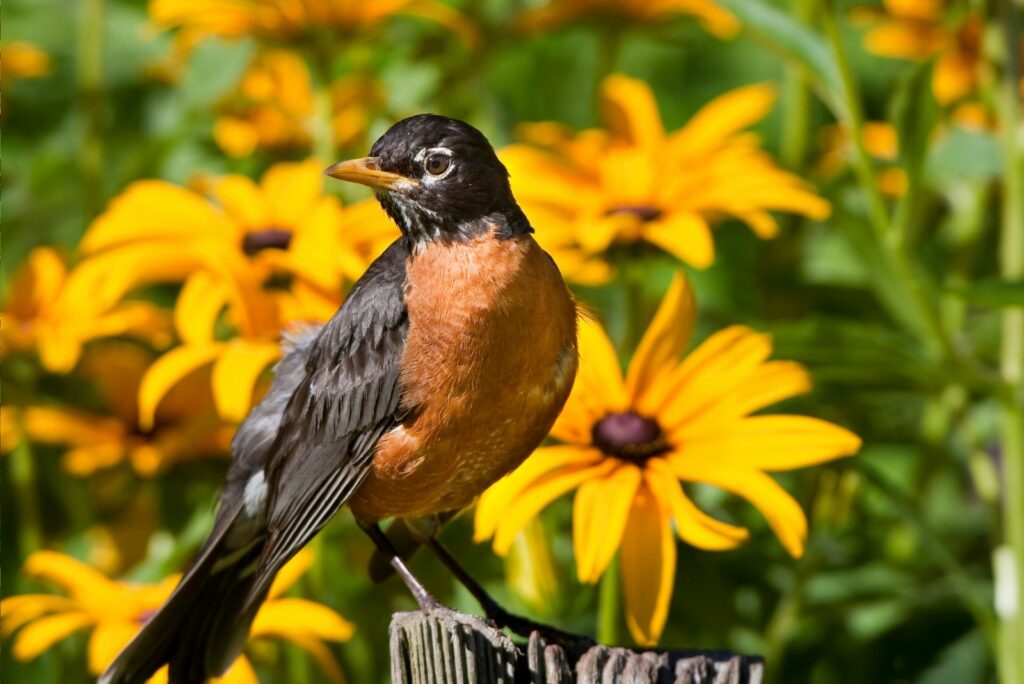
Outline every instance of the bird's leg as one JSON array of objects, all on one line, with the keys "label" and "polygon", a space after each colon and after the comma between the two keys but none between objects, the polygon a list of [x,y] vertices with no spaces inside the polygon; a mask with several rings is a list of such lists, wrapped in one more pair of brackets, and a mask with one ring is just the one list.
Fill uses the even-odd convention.
[{"label": "bird's leg", "polygon": [[389,559],[389,563],[406,585],[421,608],[425,610],[444,608],[443,604],[438,601],[409,570],[388,538],[381,530],[376,522],[357,521],[360,527],[371,539],[380,551]]},{"label": "bird's leg", "polygon": [[531,633],[535,631],[552,642],[576,648],[581,646],[588,647],[595,643],[587,637],[566,632],[554,627],[509,612],[496,601],[462,566],[436,538],[428,537],[423,541],[431,550],[474,597],[478,602],[488,618],[501,627],[506,627],[520,636],[529,638]]}]

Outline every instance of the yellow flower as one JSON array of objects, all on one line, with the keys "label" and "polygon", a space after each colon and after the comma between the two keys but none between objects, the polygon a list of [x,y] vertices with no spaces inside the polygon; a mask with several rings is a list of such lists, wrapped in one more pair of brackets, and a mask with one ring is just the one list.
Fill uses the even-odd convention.
[{"label": "yellow flower", "polygon": [[809,390],[810,378],[796,362],[769,361],[771,338],[739,325],[715,333],[680,361],[692,331],[695,315],[693,299],[685,280],[677,275],[623,378],[613,347],[600,326],[589,320],[580,321],[581,368],[569,399],[551,434],[561,443],[537,449],[518,469],[485,492],[476,509],[475,538],[480,541],[493,537],[494,551],[505,555],[526,523],[552,501],[574,488],[573,537],[578,579],[595,583],[619,550],[628,625],[635,640],[642,645],[656,644],[666,621],[675,576],[676,550],[671,529],[690,545],[709,550],[733,549],[747,538],[748,530],[708,517],[687,497],[679,481],[709,484],[746,498],[762,512],[787,551],[795,557],[802,555],[808,525],[799,504],[766,473],[813,465],[857,452],[861,441],[850,432],[820,419],[793,415],[750,415],[766,406]]},{"label": "yellow flower", "polygon": [[613,22],[650,24],[663,23],[680,14],[693,16],[706,30],[721,38],[731,37],[739,30],[739,23],[734,16],[711,0],[551,0],[547,4],[524,13],[519,22],[522,27],[530,31],[545,30],[575,21],[598,18]]},{"label": "yellow flower", "polygon": [[231,38],[250,36],[266,39],[300,40],[318,28],[328,29],[336,37],[340,34],[352,35],[365,32],[396,15],[414,16],[430,20],[452,30],[471,46],[478,40],[478,32],[474,24],[460,12],[437,0],[280,0],[150,0],[149,11],[154,23],[167,28],[180,27],[195,37],[217,36]]},{"label": "yellow flower", "polygon": [[17,273],[3,300],[0,345],[4,356],[14,351],[37,350],[43,367],[53,372],[67,373],[76,365],[86,343],[99,338],[126,335],[136,336],[159,346],[169,343],[169,321],[161,309],[145,301],[120,301],[131,285],[145,283],[149,279],[138,273],[122,272],[115,282],[92,264],[81,264],[70,273],[55,249],[40,247],[33,250]]},{"label": "yellow flower", "polygon": [[151,476],[175,463],[204,456],[228,453],[232,431],[219,420],[214,412],[209,387],[209,378],[199,374],[190,375],[163,401],[150,429],[141,432],[138,427],[137,395],[141,379],[152,357],[138,346],[127,343],[107,342],[91,349],[82,362],[82,374],[97,386],[109,412],[100,413],[63,406],[37,405],[21,408],[8,405],[0,408],[0,442],[4,451],[12,450],[23,437],[38,443],[66,446],[62,464],[73,475],[84,476],[127,461],[141,476]]},{"label": "yellow flower", "polygon": [[[82,629],[91,629],[88,645],[88,671],[98,676],[169,596],[180,577],[175,575],[155,584],[140,584],[111,580],[94,568],[66,555],[50,551],[38,551],[29,556],[24,567],[25,576],[59,586],[68,595],[32,594],[6,597],[0,604],[0,629],[6,639],[18,632],[11,650],[14,657],[23,661],[32,660],[59,641]],[[355,631],[353,625],[326,606],[303,599],[281,596],[309,569],[313,552],[305,548],[282,569],[254,620],[249,643],[270,639],[283,639],[307,651],[335,682],[345,681],[340,669],[324,641],[347,641]],[[245,655],[240,655],[224,676],[213,681],[235,684],[259,684],[253,666]],[[150,682],[167,682],[167,671],[164,667]]]},{"label": "yellow flower", "polygon": [[[864,124],[861,131],[862,141],[868,154],[880,163],[882,167],[876,172],[877,183],[884,194],[893,197],[902,196],[906,190],[907,181],[906,172],[897,166],[899,143],[896,128],[886,122],[869,121]],[[853,144],[848,129],[841,124],[826,126],[822,131],[822,145],[824,151],[817,164],[818,171],[827,177],[833,177],[849,165],[853,152]]]},{"label": "yellow flower", "polygon": [[[285,50],[268,50],[258,55],[248,69],[234,93],[229,96],[214,127],[214,139],[227,154],[237,157],[250,155],[257,149],[307,149],[313,142],[314,100],[310,75],[304,61],[296,53]],[[379,86],[367,78],[351,76],[332,84],[330,91],[332,111],[332,139],[337,147],[356,145],[364,140],[369,122],[368,108],[381,105],[382,97]]]},{"label": "yellow flower", "polygon": [[[977,92],[984,72],[988,69],[982,52],[983,20],[974,14],[963,17],[949,13],[942,0],[883,0],[883,13],[869,8],[859,8],[854,17],[875,24],[865,35],[864,43],[868,51],[881,56],[921,61],[937,57],[932,79],[932,90],[940,104],[949,104]],[[957,16],[954,24],[949,21],[949,16]]]},{"label": "yellow flower", "polygon": [[[267,171],[259,185],[242,176],[232,175],[203,182],[215,204],[201,193],[160,181],[141,181],[129,187],[90,227],[79,246],[91,259],[101,259],[137,270],[159,267],[170,255],[182,262],[184,283],[175,308],[175,327],[183,344],[159,358],[147,372],[140,389],[140,423],[145,430],[152,426],[154,412],[165,394],[188,374],[211,364],[214,398],[221,417],[240,422],[251,405],[254,388],[263,370],[279,356],[278,341],[283,329],[294,323],[326,320],[339,308],[343,281],[353,281],[397,234],[397,230],[372,199],[344,208],[336,198],[322,194],[322,164],[311,162],[278,164]],[[235,333],[232,339],[222,339],[217,330],[223,314]]]},{"label": "yellow flower", "polygon": [[506,147],[500,155],[510,170],[513,189],[544,244],[550,232],[569,236],[588,254],[595,257],[614,244],[648,242],[697,267],[707,267],[715,258],[710,226],[729,216],[745,222],[759,237],[772,237],[779,229],[769,210],[792,211],[822,220],[830,213],[829,203],[814,194],[803,180],[778,168],[760,148],[756,135],[740,131],[765,116],[774,100],[772,90],[764,85],[746,86],[720,97],[703,107],[683,128],[666,135],[651,88],[641,81],[620,75],[607,77],[600,88],[606,129],[592,129],[573,135],[555,123],[532,124],[523,128],[526,143]]},{"label": "yellow flower", "polygon": [[33,44],[25,41],[12,41],[4,43],[0,49],[0,60],[2,60],[2,79],[5,84],[15,80],[44,77],[51,72],[51,64],[49,56]]}]

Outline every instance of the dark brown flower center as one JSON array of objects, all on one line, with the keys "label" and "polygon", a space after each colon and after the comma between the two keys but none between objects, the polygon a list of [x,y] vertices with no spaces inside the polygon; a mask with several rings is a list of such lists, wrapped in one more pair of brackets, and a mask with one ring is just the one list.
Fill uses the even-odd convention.
[{"label": "dark brown flower center", "polygon": [[648,205],[619,205],[610,208],[605,212],[607,216],[623,215],[624,214],[632,215],[645,222],[653,221],[661,217],[663,212],[659,208]]},{"label": "dark brown flower center", "polygon": [[595,424],[592,431],[593,445],[606,454],[637,463],[642,464],[652,457],[668,450],[668,444],[659,425],[656,421],[633,412],[607,414]]},{"label": "dark brown flower center", "polygon": [[248,233],[244,236],[242,247],[245,254],[252,256],[265,249],[279,249],[283,250],[287,249],[290,244],[292,237],[291,231],[277,228],[268,228]]}]

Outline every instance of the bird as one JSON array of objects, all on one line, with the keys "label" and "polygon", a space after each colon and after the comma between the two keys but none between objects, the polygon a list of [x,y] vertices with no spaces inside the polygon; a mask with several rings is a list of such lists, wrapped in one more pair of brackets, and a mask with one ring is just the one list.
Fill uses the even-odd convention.
[{"label": "bird", "polygon": [[577,306],[553,259],[535,241],[531,224],[512,194],[508,172],[483,133],[465,122],[434,114],[418,114],[395,123],[371,147],[369,156],[336,163],[324,172],[329,177],[368,186],[401,233],[372,263],[351,288],[338,311],[322,326],[288,336],[268,392],[239,426],[232,443],[232,457],[211,532],[170,597],[99,678],[100,684],[142,683],[166,663],[171,684],[201,682],[223,673],[241,651],[256,613],[279,569],[343,507],[347,507],[392,570],[401,576],[422,609],[442,607],[404,564],[410,544],[399,550],[379,525],[384,518],[400,521],[439,556],[480,600],[488,616],[510,624],[517,619],[501,610],[434,538],[442,523],[470,505],[486,488],[515,469],[544,440],[570,393],[578,367]]}]

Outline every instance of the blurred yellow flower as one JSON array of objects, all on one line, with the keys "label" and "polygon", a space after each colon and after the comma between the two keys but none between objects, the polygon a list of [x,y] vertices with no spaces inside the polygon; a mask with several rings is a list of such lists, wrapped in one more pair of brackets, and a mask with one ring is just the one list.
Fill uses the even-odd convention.
[{"label": "blurred yellow flower", "polygon": [[[876,172],[877,183],[883,193],[892,197],[902,196],[906,190],[907,181],[906,172],[896,164],[899,152],[899,141],[895,127],[886,122],[866,121],[861,130],[862,141],[868,154],[882,165]],[[850,164],[853,153],[853,144],[848,128],[841,124],[835,124],[824,127],[821,134],[823,153],[817,164],[818,172],[827,177],[833,177]]]},{"label": "blurred yellow flower", "polygon": [[531,124],[521,128],[526,143],[506,147],[500,154],[510,172],[514,192],[536,228],[542,245],[546,239],[545,230],[568,235],[587,253],[596,256],[615,244],[648,242],[699,268],[709,266],[715,258],[710,226],[728,216],[745,222],[760,238],[772,237],[779,229],[769,210],[791,211],[821,220],[829,215],[831,206],[798,177],[780,169],[760,147],[756,135],[740,131],[768,113],[774,98],[771,88],[763,85],[746,86],[718,98],[703,107],[680,130],[666,135],[652,91],[643,81],[620,75],[607,77],[600,88],[606,129],[589,129],[574,135],[556,123]]},{"label": "blurred yellow flower", "polygon": [[49,56],[33,44],[25,41],[11,41],[0,44],[0,61],[2,61],[2,70],[0,70],[0,78],[5,84],[15,80],[44,77],[50,73],[52,67]]},{"label": "blurred yellow flower", "polygon": [[151,17],[158,25],[169,28],[181,27],[195,37],[217,36],[231,38],[246,36],[268,39],[299,39],[319,28],[329,29],[334,37],[364,33],[396,15],[419,17],[435,22],[455,32],[469,45],[475,45],[479,37],[476,26],[460,12],[438,0],[291,0],[150,0],[149,9]]},{"label": "blurred yellow flower", "polygon": [[[27,577],[59,586],[68,595],[36,594],[10,596],[0,601],[0,631],[8,639],[17,631],[12,650],[14,657],[23,661],[32,660],[59,641],[82,629],[91,629],[88,645],[88,672],[98,676],[161,605],[174,588],[180,576],[173,576],[155,584],[140,584],[111,580],[92,567],[64,554],[51,551],[36,551],[26,560],[23,571]],[[313,552],[305,548],[282,569],[254,620],[249,643],[267,639],[283,639],[307,651],[334,682],[344,682],[344,675],[324,641],[347,641],[355,631],[353,625],[327,606],[303,599],[281,596],[309,569]],[[213,681],[234,684],[258,684],[256,673],[247,657],[241,654],[224,676]],[[167,682],[167,671],[165,667],[152,677],[150,682]]]},{"label": "blurred yellow flower", "polygon": [[[314,96],[309,72],[303,60],[296,53],[285,50],[267,50],[256,57],[236,89],[221,107],[214,129],[214,138],[224,152],[235,157],[248,156],[258,149],[308,149],[313,141]],[[379,85],[367,78],[349,76],[330,86],[332,139],[337,147],[354,146],[364,141],[369,121],[369,108],[381,106],[382,96]]]},{"label": "blurred yellow flower", "polygon": [[676,552],[672,526],[684,541],[703,550],[733,549],[747,538],[748,530],[707,517],[686,495],[679,481],[709,484],[748,499],[765,517],[788,552],[797,558],[803,551],[808,523],[798,503],[766,473],[804,467],[855,453],[861,442],[853,433],[820,419],[794,415],[750,415],[764,407],[809,390],[811,383],[806,371],[795,362],[769,361],[771,338],[742,326],[732,326],[711,336],[680,362],[693,328],[695,313],[691,291],[681,275],[677,275],[636,351],[624,379],[612,345],[599,325],[589,320],[580,321],[581,368],[569,399],[551,433],[561,444],[539,448],[518,469],[483,493],[476,510],[475,537],[478,542],[493,537],[494,551],[505,555],[524,526],[554,499],[574,489],[573,542],[579,581],[596,582],[619,550],[628,625],[635,640],[642,645],[656,644],[665,624],[675,576]]},{"label": "blurred yellow flower", "polygon": [[22,408],[9,405],[0,407],[0,441],[3,451],[11,451],[23,437],[38,443],[63,446],[67,448],[62,461],[64,468],[73,475],[84,476],[126,462],[141,476],[153,476],[173,464],[205,456],[229,454],[233,430],[219,420],[214,410],[209,388],[209,378],[200,373],[189,375],[162,402],[151,427],[143,431],[138,428],[137,396],[142,378],[153,356],[136,345],[110,341],[92,348],[81,363],[81,374],[96,385],[109,412],[102,413],[58,405],[35,405]]},{"label": "blurred yellow flower", "polygon": [[546,5],[524,12],[518,23],[528,31],[545,30],[571,22],[598,18],[614,22],[652,24],[665,22],[679,15],[691,15],[709,32],[721,38],[731,37],[739,30],[739,23],[734,16],[711,0],[550,0]]},{"label": "blurred yellow flower", "polygon": [[120,301],[131,286],[147,281],[141,274],[122,273],[115,283],[92,264],[83,263],[70,273],[55,249],[40,246],[32,251],[17,272],[3,299],[2,314],[3,324],[0,328],[0,348],[4,357],[14,351],[36,350],[44,367],[51,372],[67,373],[76,365],[87,342],[100,338],[127,335],[139,337],[157,346],[164,346],[169,342],[170,322],[164,311],[146,301]]},{"label": "blurred yellow flower", "polygon": [[[399,233],[374,200],[368,200],[343,208],[337,198],[322,194],[322,163],[279,163],[266,172],[259,185],[244,176],[232,175],[200,182],[214,203],[200,192],[160,181],[141,181],[129,187],[89,228],[79,247],[91,258],[132,265],[136,269],[156,267],[170,254],[191,265],[175,308],[175,328],[183,344],[161,357],[148,370],[140,388],[140,423],[144,429],[151,428],[155,410],[165,394],[187,374],[212,364],[214,398],[221,417],[240,422],[251,406],[254,388],[263,370],[279,356],[278,342],[283,329],[295,323],[327,320],[340,305],[343,281],[354,281]],[[223,312],[235,335],[225,340],[218,326]]]},{"label": "blurred yellow flower", "polygon": [[937,57],[932,79],[932,90],[940,104],[949,104],[977,92],[984,71],[987,67],[982,52],[983,19],[975,15],[964,16],[948,12],[944,0],[883,0],[883,11],[879,12],[873,8],[858,8],[853,16],[863,22],[874,24],[865,35],[864,44],[869,51],[880,56],[922,61]]}]

